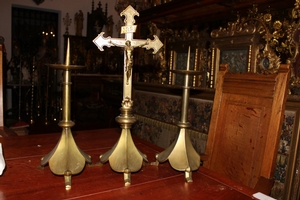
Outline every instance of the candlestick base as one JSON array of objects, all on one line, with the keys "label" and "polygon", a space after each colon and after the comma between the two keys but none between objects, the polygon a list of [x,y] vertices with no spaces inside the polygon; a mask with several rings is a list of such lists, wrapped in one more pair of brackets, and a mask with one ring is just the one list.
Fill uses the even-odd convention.
[{"label": "candlestick base", "polygon": [[70,128],[63,128],[61,137],[59,141],[53,150],[43,157],[41,159],[41,165],[44,166],[48,163],[51,171],[57,175],[64,175],[65,179],[65,186],[68,191],[71,187],[71,176],[75,174],[79,174],[83,169],[85,167],[85,163],[91,163],[91,157],[83,152],[76,144],[71,132]]},{"label": "candlestick base", "polygon": [[200,157],[193,147],[188,134],[186,128],[180,128],[180,130],[178,138],[166,149],[162,152],[156,155],[156,166],[160,163],[164,162],[167,160],[169,160],[170,165],[175,169],[179,171],[183,171],[185,172],[185,176],[186,182],[192,182],[192,171],[196,170],[199,168],[200,164]]}]

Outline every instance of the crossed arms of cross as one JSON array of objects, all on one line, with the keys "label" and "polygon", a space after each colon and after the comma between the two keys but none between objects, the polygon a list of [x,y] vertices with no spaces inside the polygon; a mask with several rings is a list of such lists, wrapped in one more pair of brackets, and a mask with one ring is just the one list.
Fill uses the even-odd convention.
[{"label": "crossed arms of cross", "polygon": [[104,51],[103,47],[105,46],[109,47],[113,46],[124,47],[125,49],[126,45],[126,41],[130,41],[131,48],[140,47],[148,49],[146,50],[153,49],[153,54],[156,54],[157,52],[163,45],[162,43],[156,35],[154,35],[154,39],[153,40],[147,39],[148,40],[138,39],[127,40],[124,38],[111,38],[110,36],[106,37],[102,36],[104,35],[104,32],[101,32],[93,41],[100,51]]}]

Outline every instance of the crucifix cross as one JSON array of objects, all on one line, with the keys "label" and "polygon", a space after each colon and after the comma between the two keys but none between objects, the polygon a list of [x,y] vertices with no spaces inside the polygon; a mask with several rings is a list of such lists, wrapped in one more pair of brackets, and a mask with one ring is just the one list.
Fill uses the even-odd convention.
[{"label": "crucifix cross", "polygon": [[125,26],[121,26],[121,34],[125,34],[125,38],[118,38],[104,37],[104,32],[101,32],[93,41],[100,51],[104,51],[103,47],[105,46],[109,47],[113,46],[124,47],[124,69],[123,92],[123,99],[131,99],[132,79],[131,72],[132,74],[133,58],[133,52],[134,48],[139,47],[149,49],[153,49],[153,54],[157,53],[157,52],[163,45],[159,39],[155,34],[153,40],[147,39],[133,39],[133,34],[136,30],[137,25],[134,25],[135,22],[134,17],[140,15],[133,7],[129,5],[125,10],[120,13],[120,16],[125,16],[124,20]]}]

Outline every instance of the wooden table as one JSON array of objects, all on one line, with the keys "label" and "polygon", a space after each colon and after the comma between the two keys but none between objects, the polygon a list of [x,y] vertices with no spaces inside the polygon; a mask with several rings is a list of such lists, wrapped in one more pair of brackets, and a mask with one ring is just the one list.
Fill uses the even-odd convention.
[{"label": "wooden table", "polygon": [[[87,165],[81,174],[72,177],[72,187],[70,191],[65,190],[64,180],[63,176],[54,175],[47,166],[43,169],[39,168],[41,158],[54,148],[60,137],[61,133],[20,136],[15,136],[4,138],[0,138],[3,148],[6,165],[6,169],[0,179],[0,199],[15,199],[19,200],[24,199],[28,200],[35,199],[51,200],[68,199],[123,199],[206,199],[233,200],[240,199],[242,200],[253,199],[252,194],[256,192],[250,188],[241,185],[204,168],[200,167],[198,171],[192,173],[194,182],[186,184],[183,172],[179,172],[171,168],[168,162],[157,165],[145,165],[139,172],[131,174],[131,186],[124,187],[123,174],[112,171],[110,167],[109,163],[99,164],[99,156],[111,148],[116,142],[121,132],[121,129],[103,129],[99,130],[79,131],[73,131],[74,138],[78,146],[86,153],[92,156],[92,160],[93,164]],[[149,162],[155,162],[155,154],[164,150],[136,137],[132,137],[138,149],[147,155]]]}]

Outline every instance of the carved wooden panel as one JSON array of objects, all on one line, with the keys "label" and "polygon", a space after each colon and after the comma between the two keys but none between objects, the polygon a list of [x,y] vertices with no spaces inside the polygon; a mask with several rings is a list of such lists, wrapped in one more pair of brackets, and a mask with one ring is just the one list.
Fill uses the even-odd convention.
[{"label": "carved wooden panel", "polygon": [[261,75],[253,73],[235,74],[228,72],[228,65],[221,65],[218,77],[216,90],[212,114],[206,150],[208,157],[208,161],[204,162],[204,166],[229,177],[243,184],[254,188],[261,177],[268,179],[273,178],[281,130],[287,92],[287,86],[289,75],[289,67],[286,65],[282,65],[278,74]]},{"label": "carved wooden panel", "polygon": [[[253,166],[253,162],[260,161],[263,159],[263,148],[256,148],[256,145],[263,146],[266,140],[266,130],[268,126],[268,119],[271,117],[266,115],[266,111],[270,113],[264,105],[260,105],[258,98],[244,98],[242,103],[238,103],[240,99],[240,95],[236,95],[232,99],[231,95],[224,95],[224,104],[221,105],[220,112],[222,116],[226,115],[226,118],[220,121],[220,127],[217,134],[219,135],[215,142],[215,146],[217,146],[219,150],[212,154],[211,162],[212,170],[220,172],[242,183],[250,184],[253,188],[258,179],[258,177],[254,175],[260,172],[260,166]],[[253,177],[253,180],[249,180],[249,177]],[[243,154],[240,154],[242,150]],[[238,173],[242,171],[244,173]]]}]

